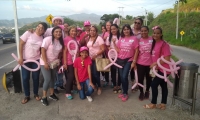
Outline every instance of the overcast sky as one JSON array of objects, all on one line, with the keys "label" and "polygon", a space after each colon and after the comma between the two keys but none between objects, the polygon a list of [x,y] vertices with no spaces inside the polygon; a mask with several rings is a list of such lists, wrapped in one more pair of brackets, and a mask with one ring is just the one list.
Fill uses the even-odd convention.
[{"label": "overcast sky", "polygon": [[[152,12],[156,15],[158,15],[162,10],[170,8],[173,8],[173,4],[174,4],[176,0],[69,0],[20,0],[16,0],[17,2],[17,6],[18,18],[23,18],[38,17],[51,14],[54,16],[65,16],[78,13],[94,13],[99,15],[108,14],[119,13],[119,8],[117,7],[124,7],[123,12],[124,17],[126,14],[133,16],[144,15],[145,13],[145,9]],[[9,20],[14,18],[13,11],[13,0],[0,0],[0,19],[7,19]]]}]

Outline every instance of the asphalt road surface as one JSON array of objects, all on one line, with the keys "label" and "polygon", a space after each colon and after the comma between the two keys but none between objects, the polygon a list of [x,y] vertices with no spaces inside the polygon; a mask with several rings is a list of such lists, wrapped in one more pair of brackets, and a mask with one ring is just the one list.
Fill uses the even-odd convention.
[{"label": "asphalt road surface", "polygon": [[[65,91],[60,91],[61,93],[57,95],[60,100],[56,101],[49,100],[49,106],[43,106],[40,101],[36,101],[33,97],[32,89],[31,92],[31,100],[26,104],[22,105],[21,101],[24,96],[24,93],[16,94],[8,94],[3,88],[0,84],[0,120],[47,120],[109,120],[161,120],[159,119],[166,120],[200,120],[200,104],[199,85],[198,88],[197,103],[196,110],[196,114],[193,116],[190,115],[190,107],[176,100],[176,106],[171,106],[172,88],[169,88],[168,102],[166,110],[152,109],[145,109],[141,106],[150,103],[150,100],[138,101],[139,92],[131,93],[133,92],[129,91],[129,98],[127,102],[122,102],[117,96],[119,95],[113,93],[111,88],[108,86],[104,88],[102,94],[98,96],[95,91],[92,96],[94,101],[90,103],[86,100],[80,100],[78,94],[73,94],[74,98],[73,100],[67,100],[64,95]],[[2,44],[2,41],[0,41],[0,78],[2,78],[3,73],[10,71],[18,64],[12,60],[14,60],[10,54],[12,53],[16,53],[16,44],[14,43]],[[173,50],[173,54],[179,58],[184,59],[184,62],[192,62],[196,63],[200,65],[200,53],[186,48],[180,47],[172,46]],[[160,102],[161,96],[159,93],[158,99],[158,103]],[[40,87],[39,94],[42,95],[42,90]],[[3,65],[10,63],[12,63],[5,66]],[[161,93],[161,91],[158,92]]]}]

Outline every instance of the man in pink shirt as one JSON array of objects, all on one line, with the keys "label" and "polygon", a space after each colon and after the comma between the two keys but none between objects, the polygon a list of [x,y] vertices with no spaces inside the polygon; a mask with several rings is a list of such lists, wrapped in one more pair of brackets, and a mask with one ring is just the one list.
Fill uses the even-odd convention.
[{"label": "man in pink shirt", "polygon": [[84,24],[84,29],[85,31],[81,33],[80,38],[80,42],[79,42],[81,46],[86,46],[87,41],[88,43],[89,38],[89,34],[91,25],[90,21],[85,21]]}]

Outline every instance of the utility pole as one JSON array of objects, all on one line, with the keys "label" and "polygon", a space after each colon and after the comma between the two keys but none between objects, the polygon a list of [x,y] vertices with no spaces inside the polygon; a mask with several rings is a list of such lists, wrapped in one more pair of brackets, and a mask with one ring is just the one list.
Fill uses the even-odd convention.
[{"label": "utility pole", "polygon": [[[122,21],[123,15],[123,8],[125,7],[118,7],[119,9],[119,18],[120,24]],[[122,18],[120,17],[121,15],[122,17]]]},{"label": "utility pole", "polygon": [[145,19],[144,25],[147,26],[147,20],[148,22],[147,14],[148,14],[146,9],[143,7],[142,7],[145,11],[145,17],[144,21]]},{"label": "utility pole", "polygon": [[178,39],[178,27],[179,15],[179,0],[176,1],[177,7],[177,16],[176,29],[176,39]]}]

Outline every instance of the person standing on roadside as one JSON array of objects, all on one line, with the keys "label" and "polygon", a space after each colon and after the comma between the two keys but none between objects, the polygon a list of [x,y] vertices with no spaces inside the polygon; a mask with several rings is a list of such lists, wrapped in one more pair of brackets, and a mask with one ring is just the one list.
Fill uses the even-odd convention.
[{"label": "person standing on roadside", "polygon": [[[30,59],[35,60],[39,62],[40,54],[40,48],[42,44],[43,40],[43,35],[45,32],[47,28],[47,24],[43,22],[40,22],[33,33],[26,31],[20,38],[19,48],[19,52],[20,58],[18,62],[20,65],[24,65],[23,64],[26,66],[30,68],[35,69],[38,67],[36,63],[32,62],[26,63],[25,64],[23,62],[24,60],[28,60]],[[30,85],[29,81],[30,79],[30,75],[31,71],[30,71],[26,69],[22,66],[21,68],[22,72],[22,78],[25,97],[21,102],[23,104],[27,103],[30,99]],[[42,98],[38,95],[39,81],[40,69],[37,71],[32,72],[33,87],[34,98],[38,101]]]},{"label": "person standing on roadside", "polygon": [[90,21],[85,21],[84,24],[84,29],[85,31],[81,33],[80,38],[80,43],[79,41],[80,46],[86,46],[89,39],[89,34],[91,25]]},{"label": "person standing on roadside", "polygon": [[41,100],[42,104],[46,106],[48,105],[47,96],[47,92],[49,87],[50,89],[50,94],[49,98],[56,101],[58,100],[57,96],[54,93],[54,86],[55,82],[54,82],[56,74],[56,73],[58,70],[58,68],[57,67],[53,68],[50,68],[49,65],[50,64],[53,62],[58,60],[61,55],[62,51],[62,50],[64,47],[63,39],[62,34],[62,29],[59,27],[57,26],[53,28],[52,32],[52,36],[51,36],[44,38],[41,48],[42,55],[41,56],[40,60],[41,70],[44,78],[43,89],[43,96]]}]

